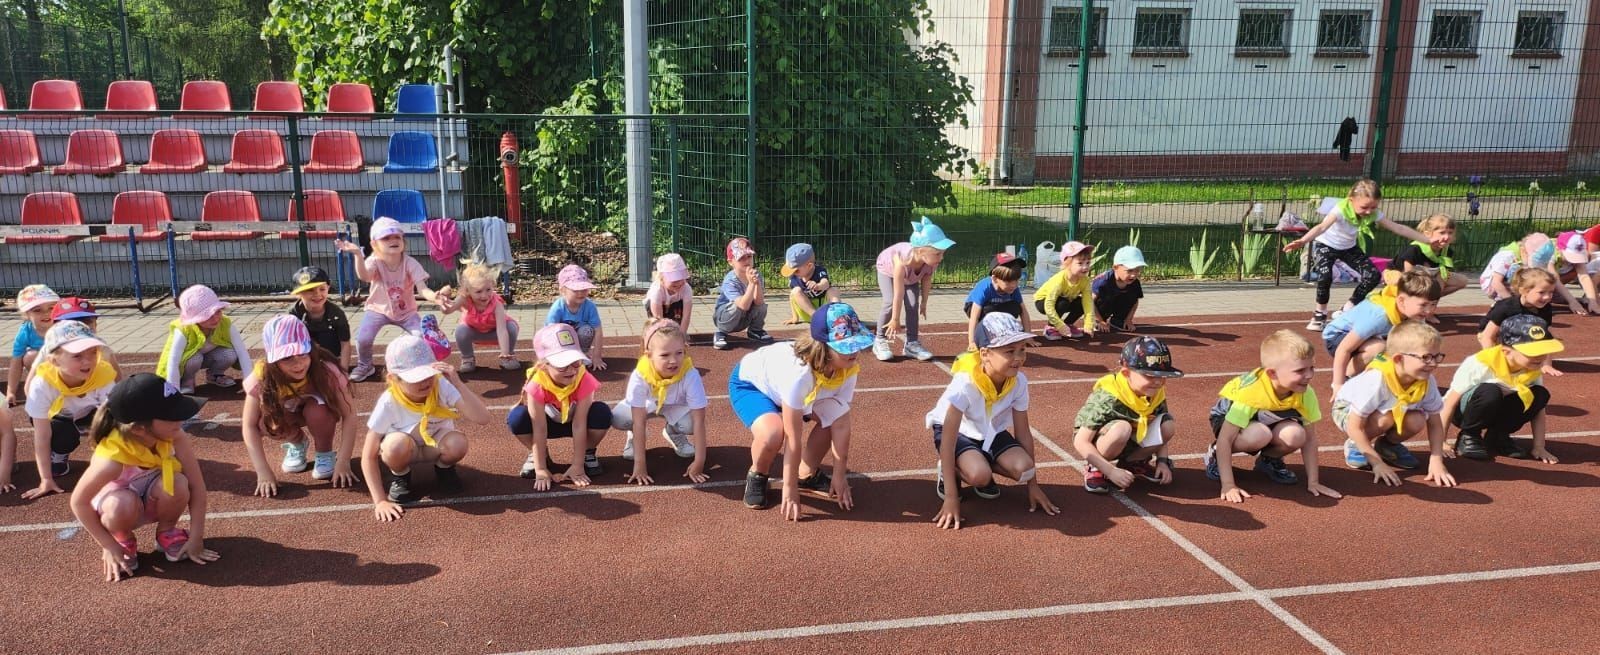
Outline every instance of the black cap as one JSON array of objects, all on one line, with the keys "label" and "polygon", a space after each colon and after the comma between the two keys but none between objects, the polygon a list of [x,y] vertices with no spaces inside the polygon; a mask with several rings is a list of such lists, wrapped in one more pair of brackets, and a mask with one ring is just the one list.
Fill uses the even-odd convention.
[{"label": "black cap", "polygon": [[1140,336],[1128,341],[1122,349],[1121,364],[1140,373],[1154,377],[1165,377],[1174,378],[1183,376],[1183,372],[1173,366],[1171,353],[1168,347],[1158,339],[1148,336]]},{"label": "black cap", "polygon": [[1541,318],[1532,314],[1521,314],[1502,320],[1498,343],[1504,346],[1511,347],[1528,356],[1537,357],[1558,353],[1564,351],[1564,344],[1550,335],[1548,324]]},{"label": "black cap", "polygon": [[112,388],[107,401],[107,408],[112,418],[121,423],[140,423],[152,420],[183,421],[193,417],[199,412],[202,404],[198,399],[184,395],[162,378],[152,373],[138,373],[119,382]]},{"label": "black cap", "polygon": [[292,277],[293,287],[292,293],[299,293],[320,284],[330,284],[330,278],[326,271],[316,266],[307,266],[298,270]]}]

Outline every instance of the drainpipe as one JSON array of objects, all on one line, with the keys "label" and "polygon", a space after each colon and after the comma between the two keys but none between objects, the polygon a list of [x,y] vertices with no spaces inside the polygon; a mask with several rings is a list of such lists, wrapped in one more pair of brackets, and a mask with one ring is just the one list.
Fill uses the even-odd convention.
[{"label": "drainpipe", "polygon": [[1000,120],[998,150],[994,174],[990,176],[990,185],[996,185],[999,180],[1010,180],[1010,161],[1009,152],[1011,145],[1010,128],[1012,121],[1013,101],[1012,97],[1013,77],[1013,59],[1016,18],[1018,0],[1009,0],[1006,21],[1001,97],[1002,110]]}]

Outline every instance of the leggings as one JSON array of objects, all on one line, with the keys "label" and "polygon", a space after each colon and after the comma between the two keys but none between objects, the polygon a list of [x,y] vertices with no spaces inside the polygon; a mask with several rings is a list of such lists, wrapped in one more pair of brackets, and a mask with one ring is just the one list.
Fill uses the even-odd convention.
[{"label": "leggings", "polygon": [[[906,283],[902,311],[902,327],[907,341],[917,341],[918,337],[921,283]],[[894,297],[894,280],[890,275],[878,272],[877,276],[881,294],[882,304],[876,329],[876,338],[881,339],[885,338],[885,328],[892,318]]]},{"label": "leggings", "polygon": [[1329,301],[1334,274],[1333,273],[1334,261],[1342,262],[1351,268],[1359,277],[1356,288],[1352,293],[1350,301],[1352,305],[1359,304],[1380,284],[1381,276],[1368,255],[1357,247],[1345,249],[1333,249],[1320,242],[1312,242],[1312,270],[1317,275],[1316,290],[1316,301],[1318,305],[1326,305]]},{"label": "leggings", "polygon": [[421,315],[412,314],[404,320],[397,320],[375,311],[366,311],[362,313],[362,318],[355,336],[356,343],[357,365],[361,367],[372,367],[373,347],[377,336],[383,327],[390,325],[398,326],[411,335],[421,335]]},{"label": "leggings", "polygon": [[1520,399],[1514,392],[1509,392],[1498,384],[1486,381],[1474,387],[1462,398],[1460,410],[1451,419],[1465,433],[1483,436],[1508,436],[1529,423],[1535,415],[1544,410],[1550,399],[1550,392],[1543,385],[1531,387],[1535,401],[1525,410]]},{"label": "leggings", "polygon": [[227,370],[238,364],[238,355],[234,348],[214,347],[209,350],[198,353],[183,363],[183,376],[179,379],[185,384],[192,383],[196,374],[203,368],[207,371],[209,376],[216,377],[225,375]]},{"label": "leggings", "polygon": [[82,435],[88,429],[93,417],[92,413],[80,419],[75,420],[68,415],[63,414],[53,417],[50,422],[50,448],[52,453],[59,455],[67,455],[73,452],[80,443]]},{"label": "leggings", "polygon": [[[497,331],[492,329],[486,332],[481,332],[464,323],[460,323],[455,330],[455,340],[463,361],[471,361],[475,356],[474,346],[476,342],[495,342],[498,348],[498,341]],[[502,354],[510,357],[515,351],[519,330],[519,325],[517,321],[508,318],[506,324],[511,350]]]}]

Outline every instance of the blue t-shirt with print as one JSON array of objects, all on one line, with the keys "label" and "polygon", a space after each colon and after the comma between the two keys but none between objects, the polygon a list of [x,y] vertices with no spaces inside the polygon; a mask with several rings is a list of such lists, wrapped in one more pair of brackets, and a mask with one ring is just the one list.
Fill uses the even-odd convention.
[{"label": "blue t-shirt with print", "polygon": [[[715,306],[719,308],[732,302],[744,294],[747,286],[744,281],[735,271],[730,269],[725,275],[719,288],[720,292]],[[762,279],[757,272],[758,280]]]},{"label": "blue t-shirt with print", "polygon": [[828,273],[822,265],[818,264],[813,266],[813,271],[809,278],[804,280],[797,275],[793,275],[789,276],[789,284],[790,288],[801,288],[803,294],[811,298],[820,298],[826,295],[826,290],[821,290],[813,291],[805,289],[805,282],[810,282],[819,284],[828,279]]},{"label": "blue t-shirt with print", "polygon": [[1023,299],[1020,288],[1015,288],[1009,293],[1002,293],[994,287],[992,276],[985,276],[977,283],[967,297],[965,301],[979,307],[992,307],[1009,303],[1022,303]]},{"label": "blue t-shirt with print", "polygon": [[1355,307],[1342,313],[1325,327],[1323,335],[1325,346],[1331,354],[1350,333],[1358,334],[1362,341],[1376,337],[1384,337],[1395,327],[1389,320],[1385,308],[1369,301],[1364,301]]},{"label": "blue t-shirt with print", "polygon": [[597,307],[591,299],[586,298],[576,313],[572,312],[568,309],[566,301],[558,298],[552,305],[547,315],[546,324],[564,323],[574,327],[587,326],[599,329],[601,322]]},{"label": "blue t-shirt with print", "polygon": [[12,358],[22,358],[30,351],[41,351],[44,343],[43,336],[36,331],[31,321],[24,321],[16,334],[13,345]]}]

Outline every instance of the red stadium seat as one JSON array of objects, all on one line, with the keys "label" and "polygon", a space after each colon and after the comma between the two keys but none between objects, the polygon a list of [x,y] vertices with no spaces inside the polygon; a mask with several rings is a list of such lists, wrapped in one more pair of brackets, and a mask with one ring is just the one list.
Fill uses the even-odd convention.
[{"label": "red stadium seat", "polygon": [[42,171],[43,167],[35,136],[30,130],[0,130],[0,175],[14,174],[21,175]]},{"label": "red stadium seat", "polygon": [[4,110],[8,109],[4,88],[0,86],[0,110]]},{"label": "red stadium seat", "polygon": [[156,132],[151,136],[149,162],[140,167],[139,172],[145,174],[182,174],[204,172],[207,167],[202,138],[196,131],[188,129],[164,129]]},{"label": "red stadium seat", "polygon": [[[77,83],[71,80],[39,80],[33,84],[29,107],[30,111],[81,111],[83,107],[82,99]],[[71,118],[76,116],[70,115],[43,116],[32,116],[38,118],[56,117],[61,118]]]},{"label": "red stadium seat", "polygon": [[99,240],[103,242],[124,242],[128,240],[127,226],[143,227],[142,231],[135,231],[134,240],[140,242],[164,240],[166,233],[159,228],[160,223],[173,221],[169,200],[165,193],[159,191],[137,190],[119,193],[114,200],[111,225]]},{"label": "red stadium seat", "polygon": [[[368,85],[360,83],[338,83],[331,86],[328,93],[327,111],[331,113],[349,113],[370,114],[375,112],[375,104],[371,90]],[[368,116],[342,116],[338,118],[348,120],[368,120]]]},{"label": "red stadium seat", "polygon": [[[185,111],[231,111],[232,107],[228,89],[224,82],[207,80],[188,81],[183,88],[180,101],[180,110]],[[224,118],[220,115],[187,115],[183,118]]]},{"label": "red stadium seat", "polygon": [[[110,83],[107,90],[105,109],[109,111],[156,111],[158,107],[154,87],[149,81],[135,80],[118,80]],[[113,116],[103,115],[99,118],[150,118],[150,114],[133,115],[124,114]]]},{"label": "red stadium seat", "polygon": [[301,90],[297,83],[288,81],[266,81],[257,85],[254,110],[260,112],[300,112],[304,111],[303,99]]},{"label": "red stadium seat", "polygon": [[[21,211],[21,225],[26,226],[61,225],[83,225],[82,215],[76,196],[67,192],[35,192],[27,195],[23,201]],[[83,237],[71,235],[20,235],[6,238],[6,244],[63,244],[78,240]]]},{"label": "red stadium seat", "polygon": [[[208,222],[260,222],[259,208],[252,192],[238,190],[225,190],[210,192],[204,197],[201,220]],[[233,231],[216,231],[214,232],[195,232],[190,235],[193,240],[201,241],[216,240],[236,240],[253,239],[261,236],[261,232]]]},{"label": "red stadium seat", "polygon": [[[306,211],[306,222],[342,222],[346,220],[342,201],[337,191],[329,190],[316,189],[305,191],[304,203]],[[308,238],[333,238],[336,234],[336,230],[314,230],[307,233]],[[291,222],[298,221],[295,203],[291,200],[288,207],[287,220]]]},{"label": "red stadium seat", "polygon": [[288,168],[281,137],[273,130],[250,129],[237,132],[233,139],[232,160],[222,168],[225,173],[276,173]]},{"label": "red stadium seat", "polygon": [[109,175],[121,172],[126,168],[118,135],[109,129],[74,130],[69,137],[64,163],[53,170],[55,175]]},{"label": "red stadium seat", "polygon": [[310,159],[303,170],[308,173],[357,173],[362,171],[364,167],[363,155],[358,137],[354,132],[345,130],[323,130],[314,134],[311,142]]}]

